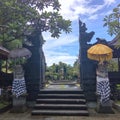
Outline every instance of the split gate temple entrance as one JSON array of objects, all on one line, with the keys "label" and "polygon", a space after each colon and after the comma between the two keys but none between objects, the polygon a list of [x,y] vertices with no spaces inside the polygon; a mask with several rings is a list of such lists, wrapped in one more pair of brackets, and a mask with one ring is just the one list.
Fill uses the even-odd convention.
[{"label": "split gate temple entrance", "polygon": [[88,48],[92,45],[87,44],[92,38],[94,34],[94,32],[87,33],[86,31],[87,29],[85,24],[80,21],[79,22],[79,30],[80,56],[80,78],[79,83],[72,81],[71,82],[65,81],[54,82],[50,83],[46,88],[45,73],[45,66],[46,64],[43,49],[42,51],[43,41],[42,35],[41,33],[40,35],[38,31],[36,31],[28,37],[28,40],[34,45],[32,46],[24,46],[27,48],[32,52],[32,57],[27,60],[27,64],[24,67],[26,72],[25,74],[26,82],[28,93],[28,101],[36,101],[36,103],[32,112],[32,115],[50,115],[48,114],[57,115],[88,115],[87,105],[86,104],[86,100],[89,101],[95,101],[96,99],[95,93],[96,85],[96,67],[95,63],[87,58],[87,52]]},{"label": "split gate temple entrance", "polygon": [[[40,90],[43,89],[46,83],[45,78],[45,66],[46,66],[44,53],[42,48],[44,41],[42,37],[42,32],[40,35],[40,31],[35,30],[31,35],[27,36],[27,38],[32,44],[32,46],[24,45],[24,47],[28,48],[32,53],[32,54],[31,58],[28,59],[24,67],[25,71],[25,76],[27,88],[28,94],[28,100],[31,101],[35,101]],[[84,91],[87,101],[92,101],[96,100],[95,94],[96,84],[96,66],[94,61],[88,59],[87,56],[87,51],[91,45],[90,45],[86,43],[90,42],[94,34],[94,32],[86,33],[87,29],[85,23],[82,23],[80,20],[79,22],[79,40],[80,52],[79,50],[80,56],[79,54],[80,66],[80,86]],[[67,84],[72,84],[70,83],[69,83]]]}]

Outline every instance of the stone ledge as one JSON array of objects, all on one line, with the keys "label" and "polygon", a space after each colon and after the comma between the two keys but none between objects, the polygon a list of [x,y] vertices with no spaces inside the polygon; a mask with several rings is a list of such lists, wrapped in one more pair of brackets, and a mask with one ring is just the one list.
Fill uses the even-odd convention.
[{"label": "stone ledge", "polygon": [[114,108],[120,112],[120,105],[114,102],[112,104],[113,108]]},{"label": "stone ledge", "polygon": [[6,112],[7,111],[12,108],[12,104],[10,104],[6,106],[5,107],[0,109],[0,113]]}]

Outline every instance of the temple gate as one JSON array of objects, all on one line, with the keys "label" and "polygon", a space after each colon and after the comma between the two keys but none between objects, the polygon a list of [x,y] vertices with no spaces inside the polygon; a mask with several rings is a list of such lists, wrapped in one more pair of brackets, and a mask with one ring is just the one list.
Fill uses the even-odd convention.
[{"label": "temple gate", "polygon": [[96,100],[96,94],[95,96],[96,86],[96,65],[97,65],[95,61],[88,59],[87,55],[87,51],[91,46],[92,45],[87,43],[90,42],[94,34],[94,32],[93,31],[88,33],[85,31],[87,31],[86,24],[81,22],[80,20],[79,22],[79,40],[80,46],[80,50],[79,54],[80,53],[79,57],[80,61],[80,84],[82,88],[84,91],[86,98],[88,101],[92,101]]},{"label": "temple gate", "polygon": [[42,49],[42,48],[44,41],[42,35],[41,33],[40,35],[40,32],[36,30],[36,31],[31,34],[32,35],[27,36],[27,39],[33,44],[31,45],[24,45],[25,47],[31,51],[32,55],[27,61],[24,67],[25,71],[25,77],[27,89],[28,95],[28,101],[35,101],[36,98],[38,94],[39,90],[43,88],[45,80],[45,66],[46,66],[44,53]]}]

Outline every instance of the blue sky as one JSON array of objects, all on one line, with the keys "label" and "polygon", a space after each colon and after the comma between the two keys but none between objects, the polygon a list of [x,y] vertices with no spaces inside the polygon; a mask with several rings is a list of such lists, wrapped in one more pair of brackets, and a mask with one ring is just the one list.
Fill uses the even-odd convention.
[{"label": "blue sky", "polygon": [[59,63],[59,61],[72,65],[77,58],[78,58],[79,52],[79,38],[78,19],[80,18],[82,22],[85,22],[88,29],[87,32],[95,31],[95,34],[91,42],[93,43],[96,42],[96,38],[99,37],[99,38],[103,38],[109,41],[113,39],[115,37],[113,36],[111,37],[107,32],[107,27],[103,27],[103,17],[104,19],[105,15],[109,15],[112,11],[113,7],[114,8],[120,3],[119,0],[59,0],[61,7],[60,14],[66,19],[70,19],[72,22],[72,32],[68,34],[62,33],[59,39],[51,38],[50,34],[47,32],[48,33],[43,33],[43,36],[46,41],[43,47],[44,52],[45,54],[47,66],[49,66],[53,64],[54,63]]}]

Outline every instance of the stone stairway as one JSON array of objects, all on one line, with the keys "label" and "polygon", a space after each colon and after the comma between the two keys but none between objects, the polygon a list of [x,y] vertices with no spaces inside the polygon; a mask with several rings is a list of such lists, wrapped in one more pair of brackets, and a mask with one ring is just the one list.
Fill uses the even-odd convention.
[{"label": "stone stairway", "polygon": [[73,116],[88,116],[89,114],[87,109],[85,97],[82,90],[78,89],[80,90],[48,90],[48,89],[46,90],[44,89],[40,91],[38,95],[38,98],[36,99],[36,103],[33,110],[31,114],[34,115],[56,115]]}]

